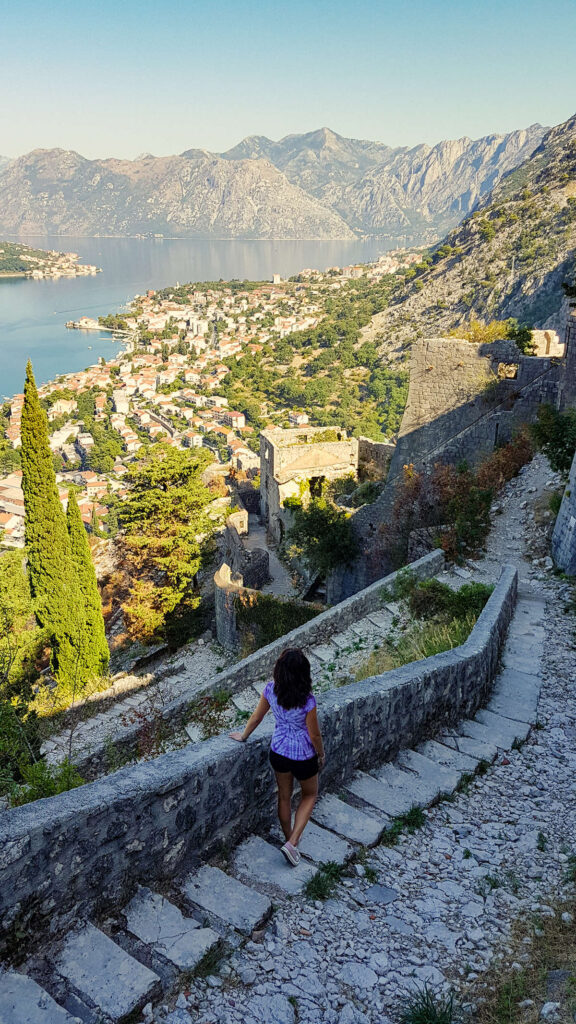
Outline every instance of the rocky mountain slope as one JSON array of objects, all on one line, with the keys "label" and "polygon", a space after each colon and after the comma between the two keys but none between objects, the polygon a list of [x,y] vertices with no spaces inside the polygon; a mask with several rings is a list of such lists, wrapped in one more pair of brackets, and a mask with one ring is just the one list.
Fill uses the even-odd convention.
[{"label": "rocky mountain slope", "polygon": [[415,274],[397,294],[392,305],[374,318],[366,333],[368,337],[380,336],[388,345],[424,335],[439,336],[473,317],[488,320],[514,317],[531,326],[559,325],[557,321],[563,298],[562,283],[574,279],[576,255],[576,120],[576,116],[551,130],[531,157],[500,181],[475,212],[447,236],[427,263],[420,264]]},{"label": "rocky mountain slope", "polygon": [[113,235],[162,234],[170,236],[325,239],[354,237],[340,215],[292,183],[267,160],[228,161],[196,149],[179,156],[157,158],[147,155],[137,160],[88,160],[73,151],[56,150],[35,150],[11,163],[0,175],[0,230],[7,233],[55,233],[79,235]]},{"label": "rocky mountain slope", "polygon": [[142,234],[201,237],[347,239],[359,234],[404,235],[412,242],[431,241],[461,218],[500,177],[523,160],[539,143],[545,130],[536,124],[525,130],[473,141],[465,139],[409,149],[344,138],[327,129],[287,137],[277,142],[254,135],[220,156],[193,148],[178,156],[156,157],[146,153],[135,160],[88,160],[73,151],[37,149],[0,168],[0,232],[127,235]]},{"label": "rocky mountain slope", "polygon": [[344,138],[326,128],[303,135],[290,135],[276,143],[262,136],[249,137],[222,156],[229,160],[266,158],[282,171],[289,179],[338,212],[355,231],[365,234],[405,233],[412,235],[434,237],[456,224],[501,177],[526,159],[540,143],[546,131],[540,124],[504,135],[491,135],[474,141],[467,138],[441,142],[432,147],[428,145],[394,148],[379,143]]}]

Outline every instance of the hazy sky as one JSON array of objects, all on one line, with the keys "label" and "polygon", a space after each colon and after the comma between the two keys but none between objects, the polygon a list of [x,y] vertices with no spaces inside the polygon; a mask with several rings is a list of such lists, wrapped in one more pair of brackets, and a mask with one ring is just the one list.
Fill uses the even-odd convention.
[{"label": "hazy sky", "polygon": [[15,156],[37,147],[63,147],[93,157],[175,153],[194,147],[223,151],[250,133],[274,138],[327,126],[344,135],[402,145],[507,131],[533,123],[558,124],[576,111],[576,0],[277,0],[52,0],[3,0],[0,27],[0,154]]}]

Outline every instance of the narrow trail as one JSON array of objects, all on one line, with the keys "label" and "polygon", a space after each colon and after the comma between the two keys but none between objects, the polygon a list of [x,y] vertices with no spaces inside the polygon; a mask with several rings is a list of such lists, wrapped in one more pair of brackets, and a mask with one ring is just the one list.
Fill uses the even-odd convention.
[{"label": "narrow trail", "polygon": [[[532,563],[525,541],[541,540],[534,518],[534,504],[559,485],[544,458],[537,456],[516,480],[509,483],[500,499],[483,558],[456,572],[458,579],[496,580],[504,562],[518,567],[520,598],[504,656],[504,671],[521,669],[523,685],[515,711],[497,679],[495,702],[506,713],[540,724],[536,731],[512,718],[509,739],[494,736],[500,749],[494,765],[449,801],[427,809],[425,828],[402,838],[397,847],[376,846],[369,851],[366,863],[356,865],[356,878],[345,878],[327,902],[312,902],[299,895],[282,904],[269,928],[231,957],[216,976],[195,982],[173,1010],[156,1011],[150,1019],[159,1024],[237,1024],[263,1020],[293,1024],[297,1005],[300,1024],[388,1024],[397,1009],[399,995],[424,982],[456,989],[464,1004],[487,966],[506,951],[512,921],[523,912],[552,914],[549,902],[566,893],[562,881],[569,852],[576,851],[576,824],[574,815],[576,752],[576,657],[574,616],[565,612],[566,585]],[[462,753],[482,749],[453,738]],[[435,744],[426,745],[422,753],[433,757]],[[538,701],[536,715],[530,712],[530,697]],[[526,963],[531,955],[528,944],[520,958]],[[520,749],[510,749],[515,730]],[[415,770],[408,757],[400,767]]]},{"label": "narrow trail", "polygon": [[[378,769],[356,774],[338,794],[324,793],[301,845],[303,859],[297,869],[287,870],[273,837],[250,836],[219,866],[205,865],[183,880],[168,898],[141,888],[129,904],[98,928],[84,922],[23,974],[0,975],[0,1021],[4,1005],[19,1006],[18,1024],[71,1024],[60,1002],[85,1022],[116,1021],[145,1007],[129,1019],[166,1024],[391,1024],[400,995],[425,983],[454,989],[473,1014],[474,983],[507,947],[512,922],[522,911],[542,916],[555,913],[549,904],[564,892],[562,880],[569,854],[576,851],[575,795],[576,719],[574,616],[565,612],[566,585],[535,565],[522,539],[538,540],[532,509],[557,484],[543,459],[537,458],[503,493],[484,558],[444,574],[452,586],[469,579],[496,580],[504,563],[518,566],[521,591],[487,709]],[[307,898],[303,890],[321,862],[347,863],[355,850],[357,859],[326,902]],[[416,806],[424,809],[424,826],[391,847],[378,843],[393,818]],[[189,975],[202,956],[212,957],[225,941],[229,955],[204,978]],[[33,1010],[45,989],[57,1000],[40,1019]],[[530,960],[530,945],[517,956],[521,964]],[[86,1004],[98,1007],[105,1015],[86,1014]]]}]

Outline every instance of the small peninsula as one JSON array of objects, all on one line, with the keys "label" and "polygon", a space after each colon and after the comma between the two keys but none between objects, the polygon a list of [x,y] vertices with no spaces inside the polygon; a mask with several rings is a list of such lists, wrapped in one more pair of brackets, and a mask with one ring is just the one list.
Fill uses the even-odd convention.
[{"label": "small peninsula", "polygon": [[26,277],[36,279],[85,276],[92,275],[101,272],[101,268],[91,265],[78,263],[79,255],[75,253],[65,253],[34,248],[19,242],[0,241],[0,278]]}]

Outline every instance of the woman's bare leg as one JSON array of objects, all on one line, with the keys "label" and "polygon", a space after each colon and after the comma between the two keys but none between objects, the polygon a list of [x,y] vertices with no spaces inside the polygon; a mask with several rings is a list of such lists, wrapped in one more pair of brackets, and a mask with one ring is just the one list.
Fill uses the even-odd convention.
[{"label": "woman's bare leg", "polygon": [[292,845],[297,846],[306,825],[310,818],[317,799],[318,789],[318,774],[308,779],[300,781],[301,791],[301,800],[295,816],[294,825],[292,832],[287,838]]},{"label": "woman's bare leg", "polygon": [[293,775],[290,773],[283,773],[275,772],[278,792],[278,817],[286,840],[289,840],[292,829],[292,817],[291,802],[293,787]]}]

